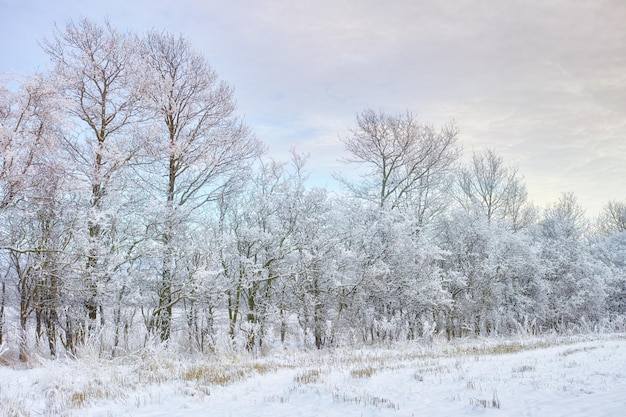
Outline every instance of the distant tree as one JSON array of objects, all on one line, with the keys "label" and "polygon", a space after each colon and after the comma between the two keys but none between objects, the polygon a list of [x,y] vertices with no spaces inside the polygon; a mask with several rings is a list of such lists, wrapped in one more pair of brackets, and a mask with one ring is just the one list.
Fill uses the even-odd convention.
[{"label": "distant tree", "polygon": [[350,294],[350,305],[343,309],[343,315],[353,314],[357,328],[364,340],[385,340],[420,336],[423,318],[438,310],[447,298],[441,286],[442,276],[435,260],[439,255],[438,249],[424,239],[422,231],[447,208],[447,193],[453,166],[461,153],[457,141],[458,130],[452,121],[438,129],[422,122],[412,113],[389,114],[368,109],[357,115],[356,127],[341,139],[349,155],[344,161],[358,167],[357,173],[361,173],[360,181],[338,177],[351,195],[362,202],[352,207],[356,212],[347,214],[356,221],[345,232],[347,236],[346,253],[352,253],[354,265],[349,269],[359,271],[352,290],[346,284],[338,294],[339,300]]},{"label": "distant tree", "polygon": [[400,210],[382,210],[378,207],[365,204],[358,200],[348,200],[339,205],[340,211],[335,214],[335,229],[339,230],[339,249],[334,256],[338,267],[336,272],[338,284],[335,294],[339,308],[338,325],[358,336],[363,342],[374,343],[384,341],[413,339],[423,335],[425,322],[433,323],[434,319],[450,300],[443,286],[444,277],[440,266],[442,253],[425,235],[415,233],[413,216],[404,215]]},{"label": "distant tree", "polygon": [[602,209],[598,218],[598,228],[601,233],[605,235],[608,235],[616,233],[621,233],[626,231],[626,203],[614,200],[607,203]]},{"label": "distant tree", "polygon": [[490,222],[494,220],[505,220],[509,222],[511,228],[516,231],[527,226],[534,220],[535,210],[528,202],[526,188],[522,178],[519,174],[517,167],[505,165],[503,159],[492,150],[487,150],[483,152],[474,152],[471,163],[460,169],[458,181],[459,194],[458,200],[467,212],[474,212],[483,216]]},{"label": "distant tree", "polygon": [[579,203],[577,198],[572,192],[567,193],[563,193],[557,202],[547,207],[544,212],[544,218],[539,224],[541,232],[544,236],[553,239],[560,239],[579,240],[587,233],[589,224],[585,216],[585,211]]},{"label": "distant tree", "polygon": [[392,115],[367,109],[357,115],[357,127],[351,130],[349,134],[341,139],[350,155],[344,161],[363,168],[362,181],[358,182],[343,178],[338,178],[354,196],[374,203],[381,208],[390,209],[405,208],[410,205],[411,199],[426,198],[425,193],[431,190],[422,188],[433,186],[432,177],[448,169],[459,156],[459,149],[456,144],[458,131],[453,123],[446,124],[438,130],[432,126],[419,122],[416,116],[409,112],[401,114]]},{"label": "distant tree", "polygon": [[[285,265],[283,270],[287,272],[277,288],[277,299],[291,311],[297,314],[299,324],[303,332],[305,346],[309,346],[310,341],[318,349],[331,344],[334,337],[332,326],[337,324],[338,309],[336,304],[339,275],[338,270],[341,263],[341,245],[338,232],[336,229],[337,219],[333,218],[332,203],[325,189],[314,188],[299,196],[293,241],[294,253],[289,260],[292,265]],[[284,313],[281,318],[281,325],[286,326],[286,318]],[[284,340],[282,333],[280,338]]]},{"label": "distant tree", "polygon": [[449,254],[443,260],[449,279],[445,281],[453,300],[445,325],[448,336],[461,336],[467,332],[479,334],[502,333],[514,332],[523,326],[531,326],[535,321],[535,315],[541,311],[542,288],[540,263],[536,247],[525,233],[516,233],[506,227],[504,223],[493,222],[489,223],[485,217],[477,216],[464,212],[457,212],[443,225],[442,240],[442,249]]},{"label": "distant tree", "polygon": [[603,207],[595,223],[595,236],[592,249],[594,258],[603,262],[610,270],[610,275],[606,280],[607,304],[610,320],[618,319],[626,313],[626,203],[612,200]]}]

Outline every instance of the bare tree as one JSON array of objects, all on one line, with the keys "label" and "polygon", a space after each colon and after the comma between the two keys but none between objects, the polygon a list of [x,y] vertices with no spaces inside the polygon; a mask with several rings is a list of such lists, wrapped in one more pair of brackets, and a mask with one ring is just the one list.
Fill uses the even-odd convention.
[{"label": "bare tree", "polygon": [[609,235],[616,233],[621,233],[626,231],[626,203],[613,200],[607,203],[601,210],[598,220],[598,227],[600,232],[604,234]]},{"label": "bare tree", "polygon": [[131,37],[120,33],[107,22],[102,25],[86,19],[76,22],[71,21],[62,28],[56,27],[53,40],[44,40],[43,47],[54,65],[54,75],[67,100],[66,104],[67,110],[77,123],[72,135],[65,136],[65,148],[73,165],[66,174],[75,176],[76,185],[84,183],[87,239],[85,258],[86,262],[84,281],[84,306],[92,327],[100,311],[100,323],[104,322],[99,284],[108,279],[107,258],[115,247],[110,229],[113,213],[118,212],[110,206],[116,203],[111,196],[120,173],[128,164],[137,149],[132,130],[140,119],[140,110],[134,80],[138,72],[135,66],[134,41]]},{"label": "bare tree", "polygon": [[460,192],[457,199],[467,212],[478,212],[485,217],[488,222],[497,219],[509,221],[512,229],[516,231],[527,225],[534,219],[535,211],[528,202],[526,188],[521,177],[518,172],[518,168],[514,166],[506,166],[502,158],[496,154],[492,149],[481,152],[475,152],[470,163],[466,167],[462,167],[459,172],[458,185]]},{"label": "bare tree", "polygon": [[411,198],[415,198],[418,193],[425,193],[423,187],[429,185],[428,179],[438,172],[448,169],[458,157],[459,149],[456,144],[458,130],[453,123],[446,124],[439,131],[432,126],[419,122],[416,116],[409,112],[396,115],[392,115],[367,109],[357,115],[357,127],[351,130],[348,136],[340,138],[351,156],[345,159],[346,163],[355,164],[363,168],[362,182],[354,182],[344,178],[338,178],[355,196],[376,203],[380,208],[395,209],[409,206]]},{"label": "bare tree", "polygon": [[175,263],[175,240],[180,234],[182,225],[191,211],[214,199],[242,175],[262,150],[261,144],[250,132],[243,122],[233,115],[236,107],[233,97],[233,89],[224,82],[218,81],[217,75],[202,56],[195,52],[184,38],[167,33],[151,32],[143,41],[141,51],[147,84],[144,90],[145,96],[144,104],[160,123],[146,147],[151,165],[151,191],[163,204],[163,220],[160,227],[159,241],[162,245],[162,271],[157,290],[158,304],[153,314],[153,324],[159,330],[162,341],[169,339],[172,307],[179,301],[181,294],[174,289]]}]

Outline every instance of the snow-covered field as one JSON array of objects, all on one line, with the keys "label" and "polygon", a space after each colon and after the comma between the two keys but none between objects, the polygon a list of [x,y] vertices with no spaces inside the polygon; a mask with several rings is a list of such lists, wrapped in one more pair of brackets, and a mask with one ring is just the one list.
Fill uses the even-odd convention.
[{"label": "snow-covered field", "polygon": [[261,358],[222,355],[218,356],[186,358],[182,355],[159,351],[147,351],[112,361],[86,356],[78,360],[38,361],[27,369],[8,364],[0,365],[0,415],[7,416],[238,416],[478,416],[626,416],[626,335],[597,335],[581,337],[494,339],[462,341],[453,344],[435,341],[432,345],[400,344],[385,348],[368,348],[307,353],[284,351],[276,351]]}]

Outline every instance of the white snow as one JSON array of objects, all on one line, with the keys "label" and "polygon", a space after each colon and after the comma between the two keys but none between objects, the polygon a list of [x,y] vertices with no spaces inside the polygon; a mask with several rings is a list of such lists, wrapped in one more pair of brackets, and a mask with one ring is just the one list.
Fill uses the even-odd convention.
[{"label": "white snow", "polygon": [[430,347],[420,344],[401,344],[388,347],[301,353],[279,350],[260,358],[225,355],[189,358],[161,351],[144,352],[113,361],[87,357],[76,360],[41,360],[29,369],[20,369],[17,364],[0,365],[0,416],[79,416],[108,417],[113,416],[162,417],[233,416],[241,417],[288,416],[491,416],[623,416],[626,412],[626,335],[596,335],[583,337],[486,339],[451,343],[436,340]]}]

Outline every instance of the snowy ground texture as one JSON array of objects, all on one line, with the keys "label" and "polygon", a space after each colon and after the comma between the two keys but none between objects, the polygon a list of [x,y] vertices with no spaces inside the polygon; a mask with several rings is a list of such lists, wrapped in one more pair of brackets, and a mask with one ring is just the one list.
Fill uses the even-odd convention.
[{"label": "snowy ground texture", "polygon": [[23,370],[14,364],[0,364],[0,416],[188,416],[256,416],[478,416],[626,416],[626,334],[567,337],[467,340],[454,343],[436,342],[429,346],[422,344],[402,344],[384,348],[368,348],[319,352],[274,352],[264,357],[219,356],[190,358],[164,351],[147,351],[112,361],[87,355],[78,360],[40,360]]}]

